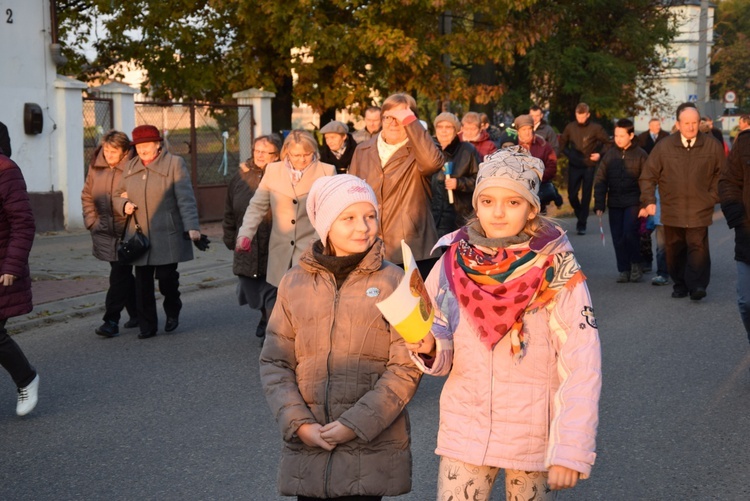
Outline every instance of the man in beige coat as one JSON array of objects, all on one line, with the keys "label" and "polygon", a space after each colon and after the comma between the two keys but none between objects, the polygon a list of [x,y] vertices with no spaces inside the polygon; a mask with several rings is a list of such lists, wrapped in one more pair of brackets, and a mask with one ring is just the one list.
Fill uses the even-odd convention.
[{"label": "man in beige coat", "polygon": [[382,107],[383,129],[378,135],[358,146],[351,163],[349,173],[366,180],[373,189],[381,207],[381,237],[385,244],[386,260],[396,264],[402,264],[403,260],[400,243],[402,239],[409,245],[423,277],[427,275],[435,261],[430,255],[431,249],[437,241],[437,231],[431,212],[431,176],[443,167],[445,160],[429,133],[416,118],[416,101],[409,94],[394,94],[386,99]]}]

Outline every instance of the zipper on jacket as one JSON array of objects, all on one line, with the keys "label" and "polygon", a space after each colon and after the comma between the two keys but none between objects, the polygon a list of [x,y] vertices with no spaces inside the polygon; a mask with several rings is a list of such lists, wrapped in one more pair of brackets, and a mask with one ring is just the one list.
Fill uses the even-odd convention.
[{"label": "zipper on jacket", "polygon": [[[340,296],[339,290],[336,286],[335,277],[333,279],[333,286],[335,291],[331,327],[329,333],[329,346],[326,365],[326,382],[324,408],[325,422],[327,424],[331,422],[331,415],[329,406],[331,363],[333,340],[333,334],[336,321],[336,313]],[[324,485],[325,497],[329,499],[329,484],[331,475],[333,451],[329,451],[325,474]]]}]

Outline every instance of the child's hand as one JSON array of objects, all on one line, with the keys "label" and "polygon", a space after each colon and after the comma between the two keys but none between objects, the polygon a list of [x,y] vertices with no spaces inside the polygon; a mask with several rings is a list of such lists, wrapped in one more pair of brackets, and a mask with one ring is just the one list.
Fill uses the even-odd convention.
[{"label": "child's hand", "polygon": [[342,424],[338,421],[334,421],[320,428],[320,437],[334,447],[338,444],[346,443],[356,438],[356,433],[350,428]]},{"label": "child's hand", "polygon": [[322,426],[317,423],[312,424],[304,424],[299,427],[297,431],[297,434],[302,441],[307,445],[311,447],[319,447],[331,452],[337,445],[330,443],[322,438],[320,433]]},{"label": "child's hand", "polygon": [[405,343],[407,349],[411,351],[416,353],[420,353],[428,355],[434,355],[435,347],[435,339],[432,333],[428,332],[426,336],[421,340],[417,343]]},{"label": "child's hand", "polygon": [[574,487],[576,484],[579,477],[580,473],[576,471],[563,466],[554,465],[549,468],[548,483],[551,490],[560,490]]},{"label": "child's hand", "polygon": [[603,212],[602,210],[596,210],[595,212],[598,217],[602,216]]}]

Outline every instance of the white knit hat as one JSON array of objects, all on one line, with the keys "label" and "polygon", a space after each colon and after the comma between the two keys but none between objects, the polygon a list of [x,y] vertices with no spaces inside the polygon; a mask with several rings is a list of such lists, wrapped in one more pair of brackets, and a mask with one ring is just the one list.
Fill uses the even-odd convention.
[{"label": "white knit hat", "polygon": [[325,247],[327,236],[333,223],[339,215],[351,205],[361,202],[368,202],[374,207],[379,219],[379,211],[377,199],[371,187],[363,180],[355,176],[347,174],[340,174],[332,176],[324,176],[314,181],[307,198],[306,207],[309,219]]},{"label": "white knit hat", "polygon": [[480,194],[484,189],[494,186],[507,188],[519,194],[535,207],[540,209],[540,202],[538,193],[544,171],[544,164],[540,159],[533,157],[523,148],[519,146],[511,146],[497,151],[485,157],[484,161],[480,164],[472,200],[472,205],[476,211],[477,205],[477,200]]}]

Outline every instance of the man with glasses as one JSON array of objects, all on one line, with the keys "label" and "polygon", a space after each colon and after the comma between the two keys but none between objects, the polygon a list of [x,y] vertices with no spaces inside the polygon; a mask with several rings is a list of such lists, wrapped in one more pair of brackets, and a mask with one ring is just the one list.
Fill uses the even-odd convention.
[{"label": "man with glasses", "polygon": [[432,175],[443,167],[445,161],[443,155],[428,132],[419,122],[416,115],[417,106],[413,97],[403,92],[388,97],[383,104],[383,129],[377,136],[361,144],[356,149],[348,172],[363,179],[373,188],[381,208],[381,235],[385,245],[387,260],[400,265],[404,262],[400,243],[402,239],[409,245],[422,275],[425,278],[435,261],[431,256],[431,250],[437,240],[437,232],[431,209],[431,197],[430,184]]}]

